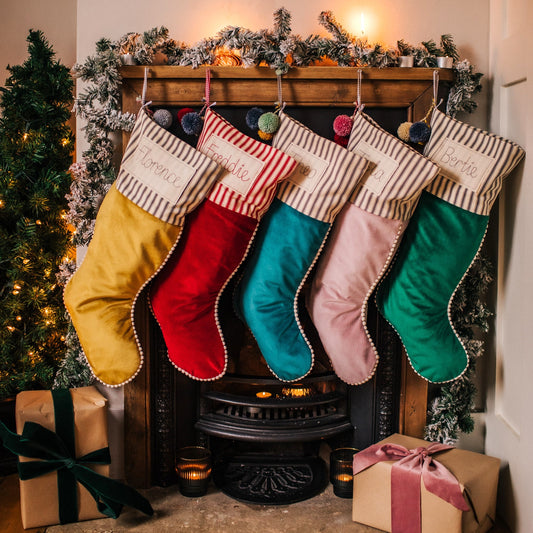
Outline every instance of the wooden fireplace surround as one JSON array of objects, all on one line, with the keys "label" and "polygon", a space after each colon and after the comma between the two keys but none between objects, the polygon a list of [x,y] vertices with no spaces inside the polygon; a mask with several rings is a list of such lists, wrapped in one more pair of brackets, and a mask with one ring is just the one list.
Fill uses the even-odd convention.
[{"label": "wooden fireplace surround", "polygon": [[[406,108],[406,120],[415,121],[424,117],[432,101],[434,68],[364,68],[321,66],[293,68],[283,78],[283,99],[288,106],[329,107],[351,107],[356,99],[358,70],[362,70],[361,96],[366,107]],[[140,305],[138,310],[139,318],[147,326],[140,333],[145,358],[143,368],[136,378],[124,387],[125,417],[125,469],[128,482],[139,487],[148,487],[151,482],[151,405],[150,362],[152,356],[148,339],[148,319],[146,306]],[[245,68],[241,67],[209,67],[211,71],[211,101],[220,106],[272,106],[277,99],[277,85],[274,71],[266,67]],[[146,99],[156,106],[178,107],[189,106],[199,107],[204,93],[206,67],[150,66],[148,73],[149,84]],[[399,432],[422,438],[426,419],[428,395],[428,383],[413,372],[403,353],[400,397]],[[138,113],[142,91],[145,66],[125,66],[120,69],[123,78],[122,93],[122,112]],[[453,78],[453,70],[438,69],[441,83],[440,96],[445,95]],[[122,146],[126,146],[129,135],[124,133]]]}]

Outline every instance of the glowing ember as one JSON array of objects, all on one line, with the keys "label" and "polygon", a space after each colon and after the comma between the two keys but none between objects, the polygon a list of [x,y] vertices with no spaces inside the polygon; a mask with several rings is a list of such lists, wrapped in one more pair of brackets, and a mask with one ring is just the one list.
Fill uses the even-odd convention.
[{"label": "glowing ember", "polygon": [[306,397],[311,394],[311,390],[309,387],[301,386],[295,386],[293,387],[286,387],[282,389],[283,395],[287,397],[297,398]]}]

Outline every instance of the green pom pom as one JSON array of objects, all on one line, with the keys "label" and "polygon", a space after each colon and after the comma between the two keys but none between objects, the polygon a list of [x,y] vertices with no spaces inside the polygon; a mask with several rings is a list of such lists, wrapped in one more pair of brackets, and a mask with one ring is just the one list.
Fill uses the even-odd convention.
[{"label": "green pom pom", "polygon": [[411,122],[405,122],[401,124],[400,125],[397,130],[397,134],[400,139],[405,142],[408,142],[410,139],[409,131],[412,124]]},{"label": "green pom pom", "polygon": [[265,133],[269,133],[274,134],[279,129],[280,121],[279,116],[272,112],[267,112],[260,116],[258,122],[259,129]]}]

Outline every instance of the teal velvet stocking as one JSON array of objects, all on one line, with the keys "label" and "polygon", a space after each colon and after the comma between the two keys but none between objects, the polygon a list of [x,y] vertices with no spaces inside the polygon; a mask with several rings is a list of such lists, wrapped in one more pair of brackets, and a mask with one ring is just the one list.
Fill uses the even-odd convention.
[{"label": "teal velvet stocking", "polygon": [[294,381],[306,375],[312,369],[313,357],[311,349],[299,326],[296,307],[299,290],[322,245],[330,227],[330,224],[305,215],[276,198],[260,224],[255,241],[255,247],[246,264],[242,279],[236,289],[235,300],[237,311],[246,322],[255,336],[260,350],[271,370],[282,381]]},{"label": "teal velvet stocking", "polygon": [[432,382],[445,382],[455,379],[463,373],[468,364],[468,358],[463,345],[457,336],[449,318],[449,306],[455,291],[476,255],[484,237],[489,217],[473,213],[455,206],[427,192],[423,192],[420,202],[405,233],[395,261],[388,274],[378,289],[376,300],[379,309],[388,322],[395,328],[403,343],[412,366],[419,375]]}]

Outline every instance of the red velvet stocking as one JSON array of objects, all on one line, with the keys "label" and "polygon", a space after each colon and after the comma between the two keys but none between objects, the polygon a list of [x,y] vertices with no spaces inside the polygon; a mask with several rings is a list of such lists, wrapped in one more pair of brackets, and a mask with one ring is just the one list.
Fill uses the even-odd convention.
[{"label": "red velvet stocking", "polygon": [[165,337],[170,361],[188,376],[203,380],[214,379],[225,373],[226,361],[224,341],[216,318],[219,295],[243,259],[258,222],[255,218],[245,216],[207,200],[188,218],[179,244],[161,274],[154,282],[151,292],[152,307]]}]

